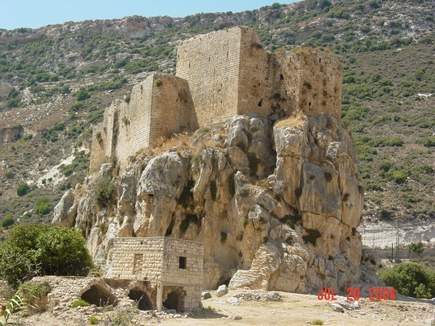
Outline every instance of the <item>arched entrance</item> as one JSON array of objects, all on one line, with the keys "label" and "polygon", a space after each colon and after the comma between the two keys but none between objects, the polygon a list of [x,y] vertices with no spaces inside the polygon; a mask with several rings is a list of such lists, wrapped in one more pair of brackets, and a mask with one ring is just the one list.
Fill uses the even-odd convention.
[{"label": "arched entrance", "polygon": [[152,304],[147,293],[145,291],[135,288],[131,289],[128,294],[129,298],[136,301],[137,302],[137,306],[139,310],[152,310],[153,308]]},{"label": "arched entrance", "polygon": [[116,305],[116,297],[111,293],[110,289],[109,289],[104,286],[97,284],[95,284],[91,286],[87,290],[82,293],[81,298],[82,299],[91,304],[98,306]]},{"label": "arched entrance", "polygon": [[163,303],[163,306],[167,309],[173,309],[177,311],[178,312],[183,312],[184,310],[184,305],[185,291],[180,287],[169,287],[167,291],[168,291],[166,298]]}]

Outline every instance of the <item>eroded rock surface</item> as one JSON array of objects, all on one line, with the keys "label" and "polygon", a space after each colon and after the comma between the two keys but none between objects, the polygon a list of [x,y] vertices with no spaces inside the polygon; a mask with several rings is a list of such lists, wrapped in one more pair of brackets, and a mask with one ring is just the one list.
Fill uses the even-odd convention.
[{"label": "eroded rock surface", "polygon": [[[97,263],[104,267],[110,264],[110,251],[113,238],[119,236],[154,236],[159,235],[201,241],[205,250],[204,288],[214,288],[229,281],[229,288],[247,287],[255,289],[305,292],[324,287],[344,288],[358,283],[361,257],[361,238],[355,227],[359,225],[362,203],[362,192],[358,179],[350,136],[333,114],[305,115],[298,111],[286,119],[275,122],[269,119],[249,116],[236,116],[223,123],[196,131],[184,147],[139,154],[120,176],[111,165],[103,165],[100,172],[87,178],[86,183],[65,194],[57,207],[54,222],[79,228],[87,238],[89,248]],[[99,195],[103,178],[109,178],[112,191],[109,197],[102,201]]]}]

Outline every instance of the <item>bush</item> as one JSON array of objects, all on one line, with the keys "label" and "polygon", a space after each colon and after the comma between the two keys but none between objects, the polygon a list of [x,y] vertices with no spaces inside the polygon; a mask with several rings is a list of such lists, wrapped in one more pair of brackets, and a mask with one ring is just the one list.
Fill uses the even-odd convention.
[{"label": "bush", "polygon": [[7,213],[4,217],[2,221],[1,222],[1,226],[4,228],[6,228],[13,225],[15,222],[11,213]]},{"label": "bush", "polygon": [[0,278],[5,280],[14,287],[20,283],[31,278],[36,275],[86,275],[92,266],[91,258],[86,248],[84,238],[77,230],[48,225],[41,225],[26,224],[15,226],[10,232],[6,240],[0,244]]},{"label": "bush", "polygon": [[423,140],[422,142],[425,147],[435,147],[435,136],[431,136],[433,137],[428,137],[424,139]]},{"label": "bush", "polygon": [[408,172],[407,172],[404,170],[392,170],[394,171],[390,171],[387,176],[389,180],[393,181],[398,184],[402,184],[406,182],[408,176]]},{"label": "bush", "polygon": [[387,285],[393,287],[402,295],[420,298],[431,298],[435,296],[435,270],[418,263],[412,262],[405,263],[402,263],[391,268],[382,270],[379,274],[380,277]]},{"label": "bush", "polygon": [[75,300],[70,304],[71,308],[86,307],[91,305],[90,303],[80,298]]},{"label": "bush", "polygon": [[114,185],[112,179],[106,176],[99,179],[98,179],[95,185],[95,188],[96,198],[99,204],[104,207],[107,206],[108,203],[112,197],[112,196],[114,189]]},{"label": "bush", "polygon": [[409,251],[411,252],[419,255],[423,253],[424,249],[423,243],[419,242],[420,243],[411,243],[408,247]]},{"label": "bush", "polygon": [[96,325],[100,322],[99,321],[98,317],[94,316],[90,316],[88,320],[91,325]]},{"label": "bush", "polygon": [[48,199],[44,198],[42,198],[37,200],[34,207],[37,214],[41,216],[46,215],[51,211],[51,205]]},{"label": "bush", "polygon": [[91,97],[90,96],[90,95],[88,91],[84,89],[80,89],[76,94],[76,97],[77,101],[83,101]]},{"label": "bush", "polygon": [[372,143],[374,143],[374,146],[379,147],[386,146],[399,147],[403,145],[404,143],[402,139],[398,137],[386,137],[378,139]]},{"label": "bush", "polygon": [[17,195],[21,197],[25,195],[31,191],[30,187],[25,183],[20,183],[17,188]]},{"label": "bush", "polygon": [[17,293],[23,300],[29,309],[33,311],[40,312],[45,311],[47,307],[46,306],[46,301],[44,300],[47,296],[51,289],[50,285],[46,282],[27,282],[20,285]]}]

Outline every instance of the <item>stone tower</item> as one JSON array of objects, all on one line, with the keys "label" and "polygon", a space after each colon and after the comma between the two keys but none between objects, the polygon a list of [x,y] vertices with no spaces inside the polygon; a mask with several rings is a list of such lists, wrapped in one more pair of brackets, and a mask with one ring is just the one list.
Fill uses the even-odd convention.
[{"label": "stone tower", "polygon": [[251,29],[243,27],[236,27],[225,30],[218,31],[198,36],[185,41],[177,48],[177,62],[176,75],[188,81],[190,88],[199,126],[203,126],[224,120],[229,117],[240,114],[255,113],[265,117],[270,113],[272,108],[271,99],[273,95],[272,90],[278,81],[276,72],[277,66],[274,62],[274,57],[263,48],[255,32]]},{"label": "stone tower", "polygon": [[127,165],[129,157],[145,148],[155,146],[162,137],[167,137],[181,131],[197,129],[188,83],[184,80],[171,75],[153,74],[142,82],[134,86],[129,101],[115,100],[109,108],[104,112],[104,122],[95,127],[93,131],[90,165],[91,172],[97,171],[103,162],[115,160],[119,163],[121,168]]}]

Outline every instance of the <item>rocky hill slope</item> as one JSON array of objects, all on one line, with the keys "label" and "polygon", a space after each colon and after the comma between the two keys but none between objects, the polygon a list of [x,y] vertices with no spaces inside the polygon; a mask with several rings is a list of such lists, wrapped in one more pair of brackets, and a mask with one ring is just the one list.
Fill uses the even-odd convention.
[{"label": "rocky hill slope", "polygon": [[428,223],[434,220],[434,161],[435,59],[434,2],[430,0],[382,1],[318,1],[308,0],[290,5],[274,5],[257,10],[238,13],[200,14],[183,18],[158,17],[154,18],[132,17],[116,20],[92,21],[49,26],[35,30],[21,29],[0,32],[0,128],[24,126],[24,133],[19,141],[0,144],[0,217],[25,221],[48,220],[54,204],[65,190],[82,181],[87,172],[88,148],[90,125],[101,120],[103,110],[113,99],[129,94],[132,85],[154,70],[173,72],[175,59],[174,48],[178,41],[197,34],[236,25],[247,25],[255,28],[268,49],[273,50],[279,47],[291,48],[298,45],[329,46],[342,57],[345,69],[342,121],[352,129],[366,200],[364,212],[367,219],[387,221],[398,218],[418,219]]}]

